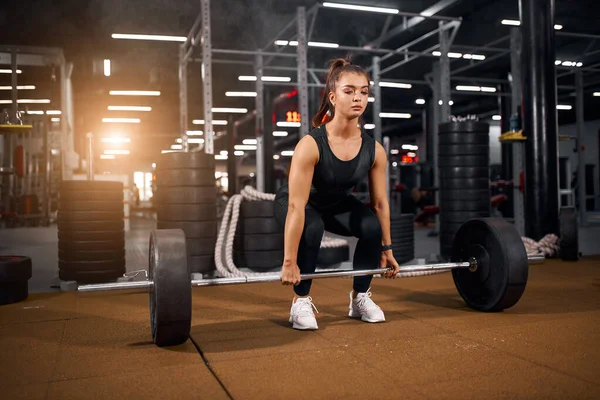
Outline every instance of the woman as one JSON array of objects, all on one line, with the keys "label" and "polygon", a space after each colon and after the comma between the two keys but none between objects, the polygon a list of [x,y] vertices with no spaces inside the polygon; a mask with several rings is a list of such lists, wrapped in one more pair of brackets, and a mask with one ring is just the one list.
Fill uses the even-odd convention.
[{"label": "woman", "polygon": [[[387,158],[383,146],[361,131],[358,121],[368,104],[370,79],[364,70],[345,59],[338,59],[333,61],[328,74],[325,90],[319,110],[312,122],[314,129],[298,142],[292,158],[288,183],[278,190],[275,200],[275,217],[284,227],[284,261],[281,274],[282,285],[294,285],[295,294],[290,311],[290,321],[294,329],[318,329],[310,294],[311,280],[301,281],[300,274],[313,273],[316,268],[317,257],[324,230],[340,235],[358,237],[358,241],[353,260],[353,269],[395,268],[383,275],[387,278],[394,278],[399,269],[391,249],[389,204],[386,194],[386,172]],[[353,289],[350,293],[349,316],[368,322],[380,322],[385,320],[384,312],[371,300],[370,284],[372,276],[354,276]],[[372,209],[350,194],[353,187],[368,176]]]}]

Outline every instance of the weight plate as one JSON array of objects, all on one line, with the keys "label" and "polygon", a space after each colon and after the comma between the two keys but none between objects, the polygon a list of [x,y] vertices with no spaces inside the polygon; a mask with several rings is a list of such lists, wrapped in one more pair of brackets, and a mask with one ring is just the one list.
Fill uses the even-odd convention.
[{"label": "weight plate", "polygon": [[247,251],[259,251],[282,250],[284,249],[284,234],[270,234],[266,235],[235,235],[233,246],[234,250],[242,252]]},{"label": "weight plate", "polygon": [[123,220],[124,216],[123,210],[116,212],[92,211],[66,211],[58,210],[58,222],[84,222],[93,221],[118,221]]},{"label": "weight plate", "polygon": [[472,200],[482,198],[486,198],[490,199],[490,191],[489,187],[484,189],[446,189],[440,190],[440,203],[447,201]]},{"label": "weight plate", "polygon": [[217,220],[213,221],[188,222],[174,221],[157,221],[157,229],[179,229],[183,230],[187,238],[194,239],[213,238],[217,238]]},{"label": "weight plate", "polygon": [[578,218],[576,210],[574,207],[561,207],[559,214],[559,234],[560,256],[563,261],[578,261],[579,259],[578,224]]},{"label": "weight plate", "polygon": [[125,273],[125,267],[121,269],[111,270],[91,270],[87,271],[83,270],[69,270],[59,269],[58,275],[60,280],[67,281],[76,281],[83,284],[104,283],[114,281]]},{"label": "weight plate", "polygon": [[[479,190],[487,189],[489,190],[489,178],[467,178],[451,179],[445,178],[447,179],[440,179],[440,192],[447,190],[468,189],[481,189]],[[491,197],[487,195],[488,199]]]},{"label": "weight plate", "polygon": [[156,194],[156,205],[165,204],[216,204],[217,194],[216,186],[213,185],[209,187],[174,187],[157,188]]},{"label": "weight plate", "polygon": [[214,255],[209,256],[192,256],[188,257],[188,264],[190,267],[190,272],[193,273],[211,274],[216,268],[214,259]]},{"label": "weight plate", "polygon": [[462,156],[448,157],[440,156],[438,160],[438,167],[442,168],[451,167],[489,167],[490,160],[488,155],[483,156]]},{"label": "weight plate", "polygon": [[440,180],[445,179],[470,178],[484,178],[489,179],[490,171],[489,173],[489,169],[486,165],[485,167],[448,167],[439,170]]},{"label": "weight plate", "polygon": [[177,204],[176,205],[160,204],[156,206],[157,218],[158,221],[212,221],[217,219],[216,202],[215,204],[205,205]]},{"label": "weight plate", "polygon": [[239,217],[237,225],[236,232],[242,235],[263,234],[277,234],[285,232],[283,228],[274,217],[265,217],[251,218]]},{"label": "weight plate", "polygon": [[60,182],[60,191],[63,192],[67,191],[68,192],[74,191],[75,192],[87,192],[91,191],[112,192],[119,193],[123,194],[124,186],[122,182],[106,181],[100,181],[96,180],[92,181],[78,180],[64,180]]},{"label": "weight plate", "polygon": [[26,281],[32,277],[32,262],[30,257],[13,255],[0,255],[0,282],[22,281]]},{"label": "weight plate", "polygon": [[470,155],[473,156],[488,156],[490,149],[489,144],[486,145],[482,144],[461,144],[449,145],[445,144],[439,146],[439,156],[447,157],[466,156]]},{"label": "weight plate", "polygon": [[59,250],[66,251],[111,251],[124,250],[125,244],[123,240],[116,238],[116,240],[104,241],[70,241],[60,240],[58,244]]},{"label": "weight plate", "polygon": [[120,191],[64,191],[60,192],[60,201],[106,201],[110,202],[114,201],[119,202],[122,206],[124,199],[124,194],[122,190]]},{"label": "weight plate", "polygon": [[233,259],[236,266],[253,270],[267,270],[281,268],[283,263],[284,253],[283,249],[279,250],[273,251],[254,251],[256,252],[247,251],[241,252],[237,251],[233,251]]},{"label": "weight plate", "polygon": [[0,305],[4,305],[16,303],[27,299],[28,295],[28,280],[18,280],[20,281],[8,282],[0,282]]},{"label": "weight plate", "polygon": [[188,168],[197,169],[206,169],[213,170],[213,177],[214,175],[215,161],[213,155],[207,154],[203,151],[199,152],[176,152],[161,154],[161,155],[157,163],[157,170]]},{"label": "weight plate", "polygon": [[456,262],[465,262],[473,258],[477,261],[477,268],[474,272],[469,269],[453,269],[452,273],[455,284],[461,296],[471,308],[481,311],[500,311],[514,306],[521,297],[525,289],[528,277],[528,261],[526,251],[521,238],[514,225],[502,219],[492,218],[484,218],[472,220],[464,224],[457,232],[453,243],[451,261]]},{"label": "weight plate", "polygon": [[319,250],[316,264],[322,266],[330,266],[344,262],[349,260],[349,246],[342,246],[340,247],[320,248]]},{"label": "weight plate", "polygon": [[439,145],[469,144],[476,144],[489,145],[489,135],[478,133],[449,133],[440,135],[438,141]]},{"label": "weight plate", "polygon": [[120,235],[124,235],[124,223],[123,219],[112,221],[61,221],[59,218],[58,223],[58,229],[59,233],[62,232],[86,232],[109,231],[121,231]]},{"label": "weight plate", "polygon": [[175,186],[179,187],[182,186],[188,186],[216,187],[214,171],[207,169],[169,169],[165,170],[156,170],[156,181],[159,189],[162,189]]},{"label": "weight plate", "polygon": [[59,242],[62,241],[103,241],[118,240],[124,243],[125,239],[125,235],[124,230],[106,231],[76,231],[58,230],[58,238]]},{"label": "weight plate", "polygon": [[59,261],[74,261],[78,262],[93,261],[107,261],[123,259],[125,258],[125,249],[117,250],[91,251],[67,251],[59,249],[58,256]]},{"label": "weight plate", "polygon": [[190,280],[191,271],[188,265],[185,234],[182,230],[156,230],[151,233],[149,255],[149,280],[153,281],[149,296],[150,300],[150,312],[152,336],[154,342],[158,347],[177,345],[182,344],[188,339],[191,327],[192,307],[192,298]]},{"label": "weight plate", "polygon": [[490,201],[487,197],[483,197],[479,199],[456,201],[444,201],[440,202],[440,213],[450,212],[465,211],[473,212],[485,210],[489,210],[490,206]]},{"label": "weight plate", "polygon": [[188,256],[214,256],[216,242],[216,238],[200,239],[186,239],[187,246]]},{"label": "weight plate", "polygon": [[270,217],[274,217],[274,201],[270,200],[265,200],[253,201],[245,200],[241,202],[240,213],[240,218],[255,218]]},{"label": "weight plate", "polygon": [[489,135],[489,125],[488,123],[472,120],[467,120],[465,121],[451,121],[442,123],[438,125],[438,131],[440,134],[451,133],[457,133],[474,132],[479,133],[485,135]]},{"label": "weight plate", "polygon": [[126,262],[125,258],[118,258],[120,259],[91,261],[90,260],[84,261],[73,261],[59,260],[59,269],[61,270],[74,272],[81,271],[85,272],[100,271],[123,271],[119,276],[123,274],[125,270]]},{"label": "weight plate", "polygon": [[67,200],[61,199],[59,203],[59,212],[66,212],[73,211],[78,212],[101,211],[114,212],[118,212],[123,210],[124,206],[123,200],[117,201],[77,201]]}]

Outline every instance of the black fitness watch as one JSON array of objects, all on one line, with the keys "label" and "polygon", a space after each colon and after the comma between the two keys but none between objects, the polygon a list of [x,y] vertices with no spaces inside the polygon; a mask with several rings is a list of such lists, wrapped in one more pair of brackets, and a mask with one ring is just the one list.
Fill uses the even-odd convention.
[{"label": "black fitness watch", "polygon": [[388,250],[392,250],[392,244],[388,244],[390,245],[384,245],[381,247],[381,251],[383,252]]}]

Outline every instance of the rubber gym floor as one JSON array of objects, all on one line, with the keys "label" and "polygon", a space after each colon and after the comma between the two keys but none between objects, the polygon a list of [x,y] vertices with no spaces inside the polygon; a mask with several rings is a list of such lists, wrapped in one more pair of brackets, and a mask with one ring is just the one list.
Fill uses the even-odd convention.
[{"label": "rubber gym floor", "polygon": [[319,331],[301,332],[289,328],[290,289],[275,283],[193,289],[193,314],[191,338],[183,345],[161,349],[151,343],[147,294],[131,292],[74,293],[58,292],[32,293],[25,302],[0,307],[0,386],[3,399],[328,399],[360,398],[365,399],[500,399],[600,399],[600,256],[588,256],[574,264],[550,259],[544,264],[531,266],[527,290],[518,305],[501,313],[480,313],[467,308],[455,289],[450,273],[394,280],[373,279],[373,299],[386,311],[386,323],[369,324],[346,317],[351,279],[340,278],[314,281],[311,295],[318,310]]}]

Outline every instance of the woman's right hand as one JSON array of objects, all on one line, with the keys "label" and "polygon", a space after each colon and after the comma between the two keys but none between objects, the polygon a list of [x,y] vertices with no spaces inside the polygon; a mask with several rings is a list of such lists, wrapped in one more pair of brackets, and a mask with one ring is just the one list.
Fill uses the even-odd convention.
[{"label": "woman's right hand", "polygon": [[301,280],[300,274],[300,270],[296,263],[292,264],[284,265],[283,264],[281,274],[281,279],[282,285],[287,285],[287,286],[291,285],[295,286],[299,284]]}]

